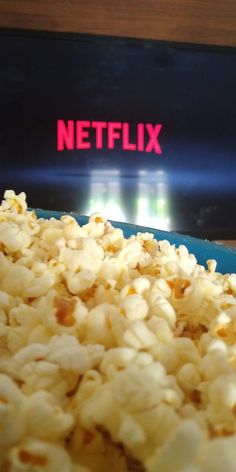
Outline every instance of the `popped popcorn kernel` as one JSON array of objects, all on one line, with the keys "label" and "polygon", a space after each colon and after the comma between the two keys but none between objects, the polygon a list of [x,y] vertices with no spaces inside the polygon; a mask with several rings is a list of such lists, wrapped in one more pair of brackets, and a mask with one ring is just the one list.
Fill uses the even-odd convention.
[{"label": "popped popcorn kernel", "polygon": [[189,280],[178,278],[177,278],[173,280],[170,280],[167,282],[169,286],[169,287],[173,289],[175,298],[178,299],[179,299],[184,297],[185,291],[190,285],[190,284]]},{"label": "popped popcorn kernel", "polygon": [[32,454],[23,449],[19,451],[19,459],[22,463],[23,464],[28,464],[31,466],[45,466],[47,463],[48,462],[46,457],[34,454]]},{"label": "popped popcorn kernel", "polygon": [[54,305],[56,309],[55,315],[57,320],[59,324],[66,327],[70,327],[74,325],[75,323],[75,319],[73,315],[73,312],[76,304],[76,300],[75,299],[65,300],[67,299],[56,298],[54,302]]}]

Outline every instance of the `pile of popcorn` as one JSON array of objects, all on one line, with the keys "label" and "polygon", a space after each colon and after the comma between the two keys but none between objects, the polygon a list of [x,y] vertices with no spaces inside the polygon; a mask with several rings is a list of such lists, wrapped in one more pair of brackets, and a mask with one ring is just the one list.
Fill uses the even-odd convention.
[{"label": "pile of popcorn", "polygon": [[215,260],[207,260],[207,269],[197,263],[196,259],[183,245],[178,248],[166,241],[156,241],[150,233],[139,233],[126,239],[121,229],[114,228],[101,214],[93,214],[86,225],[80,226],[72,216],[66,215],[59,219],[38,219],[33,211],[27,211],[26,194],[5,191],[0,210],[0,472],[42,471],[53,472],[120,472],[131,471],[164,472],[236,472],[236,274],[224,275],[217,272]]}]

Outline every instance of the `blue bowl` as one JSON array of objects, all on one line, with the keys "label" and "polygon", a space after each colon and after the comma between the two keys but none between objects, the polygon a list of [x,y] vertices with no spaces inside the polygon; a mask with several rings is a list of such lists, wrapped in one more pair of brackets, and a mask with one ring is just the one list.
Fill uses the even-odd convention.
[{"label": "blue bowl", "polygon": [[[122,228],[125,237],[128,237],[139,232],[149,232],[154,234],[155,239],[160,240],[168,240],[171,244],[175,244],[177,247],[182,244],[186,246],[190,252],[195,255],[199,264],[206,266],[206,261],[209,259],[215,259],[217,262],[217,271],[223,273],[236,273],[236,250],[225,246],[219,243],[214,243],[185,235],[181,235],[177,233],[164,231],[162,230],[129,224],[128,223],[116,222],[109,220],[114,227]],[[65,212],[36,209],[35,211],[38,218],[43,218],[48,219],[52,217],[59,219],[62,215],[69,214]],[[75,213],[69,213],[70,215],[74,217],[80,225],[86,224],[88,220],[88,217],[79,215]]]}]

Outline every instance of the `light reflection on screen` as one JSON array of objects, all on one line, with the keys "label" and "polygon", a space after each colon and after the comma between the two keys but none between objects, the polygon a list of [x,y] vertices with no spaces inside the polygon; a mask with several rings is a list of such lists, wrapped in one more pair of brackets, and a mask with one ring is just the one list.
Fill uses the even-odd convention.
[{"label": "light reflection on screen", "polygon": [[171,230],[171,224],[170,209],[167,179],[166,172],[162,170],[152,172],[144,170],[140,170],[138,180],[138,188],[137,207],[136,224],[158,228],[164,230]]},{"label": "light reflection on screen", "polygon": [[101,212],[106,218],[115,220],[120,221],[126,221],[126,218],[122,203],[121,189],[121,185],[120,170],[95,170],[90,172],[90,180],[89,184],[90,188],[89,193],[89,199],[88,206],[85,211],[85,214],[89,215],[95,212]]},{"label": "light reflection on screen", "polygon": [[[94,170],[90,172],[88,187],[88,200],[83,212],[88,215],[97,212],[101,212],[106,218],[114,220],[138,224],[139,225],[153,227],[165,230],[171,230],[171,221],[170,204],[168,191],[167,174],[164,170],[152,171],[140,170],[135,178],[130,179],[129,177],[123,176],[119,170],[108,169],[104,170]],[[134,205],[131,218],[125,195],[125,187],[130,187],[135,198],[134,199]]]}]

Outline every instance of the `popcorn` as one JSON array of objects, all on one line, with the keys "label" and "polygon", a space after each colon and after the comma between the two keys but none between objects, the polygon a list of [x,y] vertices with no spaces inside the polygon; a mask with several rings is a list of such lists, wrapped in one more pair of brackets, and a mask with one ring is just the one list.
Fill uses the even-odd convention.
[{"label": "popcorn", "polygon": [[17,196],[13,190],[6,190],[4,193],[4,199],[0,207],[0,211],[6,212],[17,213],[25,213],[27,209],[26,197],[26,193],[22,192],[18,195]]},{"label": "popcorn", "polygon": [[24,294],[25,296],[25,291],[30,284],[33,280],[34,276],[33,272],[28,269],[28,268],[12,264],[11,265],[6,275],[2,277],[1,284],[1,290],[13,296],[16,296]]},{"label": "popcorn", "polygon": [[0,431],[0,456],[6,447],[8,447],[18,441],[25,433],[27,429],[25,410],[26,408],[26,400],[24,396],[10,377],[4,374],[0,374],[0,422],[1,426]]},{"label": "popcorn", "polygon": [[34,438],[27,437],[20,444],[12,448],[7,458],[7,462],[9,465],[10,472],[31,471],[41,471],[50,472],[54,471],[61,472],[73,472],[73,465],[69,455],[62,446],[46,441],[35,440]]},{"label": "popcorn", "polygon": [[176,314],[174,309],[170,302],[166,298],[161,295],[159,295],[156,291],[152,291],[148,296],[148,300],[150,308],[150,314],[158,317],[164,318],[172,328],[175,326],[176,320]]},{"label": "popcorn", "polygon": [[179,370],[176,377],[179,384],[183,390],[185,392],[189,394],[195,390],[200,385],[201,381],[201,376],[199,370],[196,366],[196,365],[189,363],[185,363]]},{"label": "popcorn", "polygon": [[127,330],[125,330],[123,337],[125,344],[134,348],[139,349],[146,349],[156,345],[156,338],[154,334],[150,331],[146,324],[141,321],[134,321]]},{"label": "popcorn", "polygon": [[201,472],[206,470],[207,471],[221,472],[222,471],[233,472],[235,469],[235,451],[236,443],[235,436],[226,438],[218,439],[206,442],[202,447],[200,451],[197,459],[197,463]]},{"label": "popcorn", "polygon": [[141,367],[153,362],[153,359],[151,355],[146,353],[138,353],[135,349],[127,347],[118,347],[111,349],[105,353],[101,363],[100,368],[101,372],[105,374],[108,378],[115,377],[116,373],[123,369],[132,363]]},{"label": "popcorn", "polygon": [[[169,426],[173,420],[176,425],[177,417],[176,413],[172,416],[171,412],[179,407],[182,400],[180,392],[171,377],[166,376],[164,369],[160,364],[155,364],[151,363],[142,368],[130,364],[125,368],[112,377],[110,381],[100,385],[87,399],[81,399],[79,410],[80,410],[80,420],[85,428],[90,429],[98,425],[102,426],[111,436],[115,442],[123,442],[133,456],[135,450],[136,457],[143,460],[146,450],[152,450],[156,443],[156,434],[160,434],[160,439],[162,436],[160,429],[159,415],[162,410],[161,406],[166,410],[166,404],[173,406],[167,408],[170,413],[170,417]],[[148,420],[144,421],[147,414]]]},{"label": "popcorn", "polygon": [[178,248],[166,241],[156,241],[150,233],[139,233],[126,239],[121,229],[115,228],[99,213],[91,215],[87,224],[81,227],[71,215],[64,215],[59,219],[37,219],[35,213],[27,210],[25,193],[17,195],[12,191],[6,191],[0,210],[0,472],[40,471],[99,472],[104,471],[125,472],[137,470],[151,472],[180,472],[235,471],[236,421],[236,275],[216,273],[216,260],[207,260],[207,269],[198,264],[195,257],[182,245]]},{"label": "popcorn", "polygon": [[216,378],[208,387],[209,404],[207,408],[207,415],[212,425],[213,424],[219,424],[224,427],[230,426],[230,429],[236,429],[235,421],[236,403],[236,374],[229,374],[227,375],[222,375]]},{"label": "popcorn", "polygon": [[92,367],[92,352],[90,351],[89,355],[85,346],[80,346],[77,340],[74,336],[63,335],[53,337],[48,345],[49,349],[47,356],[48,361],[59,365],[60,369],[77,373],[81,374],[85,373],[88,369]]},{"label": "popcorn", "polygon": [[94,272],[90,270],[82,270],[78,273],[74,273],[73,271],[65,271],[64,275],[69,292],[73,294],[74,295],[79,294],[84,291],[91,288],[94,284],[96,280],[96,276]]},{"label": "popcorn", "polygon": [[74,419],[72,415],[63,411],[63,410],[59,405],[55,404],[55,400],[52,394],[44,391],[37,391],[29,397],[27,404],[27,430],[29,435],[36,438],[54,441],[67,437],[74,425]]},{"label": "popcorn", "polygon": [[112,318],[120,316],[119,313],[119,309],[113,305],[106,303],[97,306],[88,313],[86,320],[85,336],[88,343],[97,343],[102,344],[106,347],[111,347],[115,345],[115,341],[114,336],[112,330]]},{"label": "popcorn", "polygon": [[141,319],[141,320],[146,318],[148,314],[148,307],[147,303],[143,297],[141,295],[131,294],[126,297],[121,301],[120,306],[122,312],[127,319],[132,321],[136,320]]},{"label": "popcorn", "polygon": [[0,239],[0,244],[1,242],[8,252],[12,252],[13,253],[21,249],[21,250],[29,246],[31,241],[31,239],[29,235],[23,231],[19,230],[18,226],[16,224],[12,223],[3,222],[2,224],[1,222]]},{"label": "popcorn", "polygon": [[152,471],[157,470],[161,472],[168,472],[187,471],[194,461],[197,455],[199,447],[201,444],[203,435],[193,422],[189,421],[185,421],[175,429],[173,434],[162,448],[162,454],[158,454],[154,455],[154,458],[147,462],[147,470]]},{"label": "popcorn", "polygon": [[137,241],[130,241],[124,248],[120,250],[117,257],[120,262],[124,262],[127,266],[130,269],[135,268],[138,262],[139,258],[141,254],[142,248],[141,244]]},{"label": "popcorn", "polygon": [[115,285],[120,278],[125,269],[125,265],[121,264],[117,259],[113,257],[110,258],[109,259],[107,255],[102,262],[101,265],[98,275],[99,279],[102,283],[106,283],[106,282],[110,283],[110,281],[115,281]]}]

